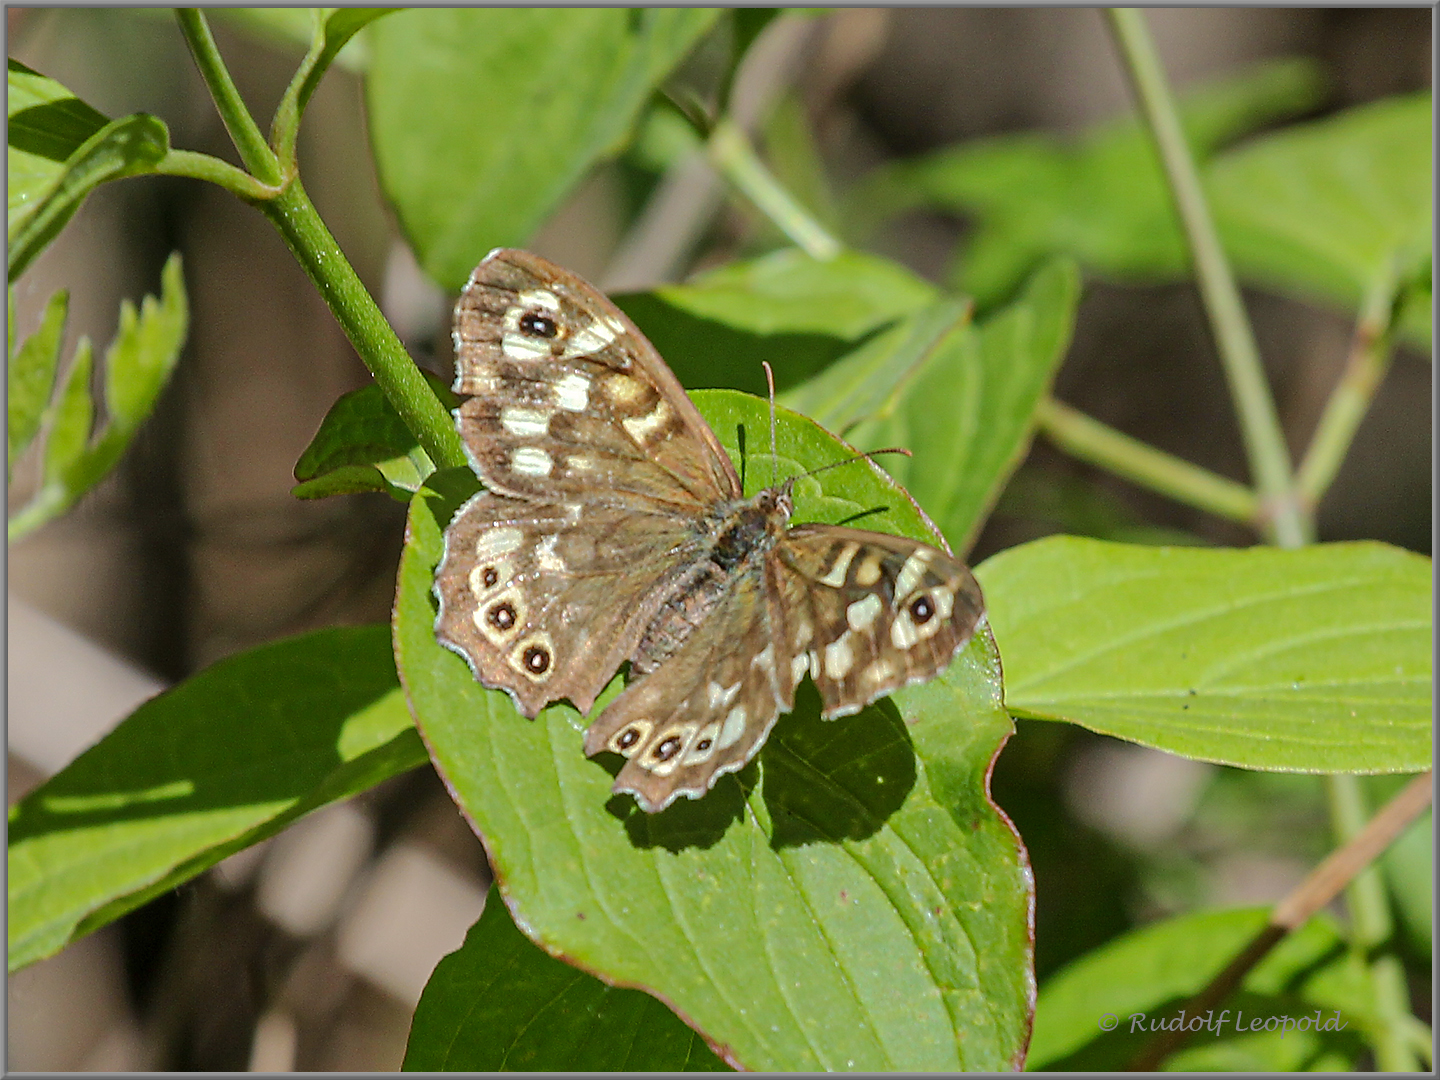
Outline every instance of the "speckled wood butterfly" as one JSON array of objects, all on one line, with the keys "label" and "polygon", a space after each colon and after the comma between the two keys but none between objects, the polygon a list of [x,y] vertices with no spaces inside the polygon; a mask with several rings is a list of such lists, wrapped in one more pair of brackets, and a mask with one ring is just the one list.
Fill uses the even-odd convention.
[{"label": "speckled wood butterfly", "polygon": [[699,798],[724,774],[738,770],[756,754],[807,673],[819,689],[825,719],[854,713],[879,696],[938,674],[970,639],[984,614],[979,586],[965,566],[936,547],[890,535],[819,523],[790,526],[793,478],[746,499],[732,462],[663,359],[629,319],[588,282],[534,254],[501,248],[477,266],[457,303],[454,330],[457,393],[470,396],[454,414],[472,466],[488,489],[463,505],[448,528],[436,580],[438,640],[464,657],[481,684],[506,690],[528,718],[549,702],[566,698],[585,714],[623,661],[630,660],[629,685],[589,724],[585,754],[613,751],[627,758],[613,786],[653,813],[680,797]]}]

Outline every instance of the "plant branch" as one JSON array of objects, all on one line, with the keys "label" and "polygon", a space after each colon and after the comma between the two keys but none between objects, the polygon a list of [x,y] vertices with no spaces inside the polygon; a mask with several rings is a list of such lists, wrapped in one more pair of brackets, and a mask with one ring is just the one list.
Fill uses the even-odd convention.
[{"label": "plant branch", "polygon": [[1252,473],[1262,501],[1262,523],[1273,542],[1283,547],[1298,547],[1312,538],[1313,523],[1295,495],[1290,458],[1250,324],[1212,219],[1172,95],[1141,13],[1135,9],[1108,9],[1112,29],[1144,115],[1154,137],[1193,258],[1197,280],[1238,415]]},{"label": "plant branch", "polygon": [[298,177],[277,196],[258,206],[273,222],[320,293],[384,393],[437,468],[466,466],[465,454],[452,420],[432,391],[309,200]]},{"label": "plant branch", "polygon": [[756,154],[743,130],[730,118],[722,118],[715,126],[707,146],[711,163],[767,217],[795,243],[815,259],[826,260],[836,257],[844,248],[776,179]]},{"label": "plant branch", "polygon": [[1358,428],[1388,368],[1392,353],[1391,335],[1398,287],[1393,275],[1387,275],[1367,296],[1357,323],[1345,369],[1327,403],[1298,471],[1297,486],[1300,496],[1312,510],[1320,501],[1337,474]]},{"label": "plant branch", "polygon": [[1035,416],[1039,427],[1054,444],[1072,455],[1180,502],[1253,527],[1259,516],[1259,502],[1251,489],[1130,437],[1049,396],[1040,402]]},{"label": "plant branch", "polygon": [[[1351,945],[1370,969],[1380,1027],[1373,1037],[1377,1066],[1383,1071],[1416,1071],[1419,1065],[1410,1047],[1407,1021],[1412,1016],[1403,967],[1398,957],[1384,950],[1394,931],[1385,891],[1378,869],[1370,865],[1354,875],[1346,886],[1346,901],[1351,923]],[[1357,776],[1333,775],[1326,778],[1332,817],[1339,840],[1348,841],[1366,831],[1367,806]]]},{"label": "plant branch", "polygon": [[229,191],[245,202],[257,203],[275,197],[281,189],[266,185],[251,175],[220,159],[204,153],[171,149],[153,170],[159,174],[187,177],[211,182]]},{"label": "plant branch", "polygon": [[[1431,804],[1433,775],[1428,772],[1414,779],[1344,845],[1321,862],[1294,890],[1274,908],[1266,925],[1205,988],[1184,1003],[1181,1011],[1189,1015],[1200,1015],[1218,1005],[1240,986],[1247,974],[1289,933],[1301,927],[1371,863]],[[1177,1026],[1177,1030],[1160,1032],[1127,1067],[1133,1071],[1153,1071],[1185,1041],[1188,1033]],[[1413,1039],[1413,1023],[1407,1027],[1407,1037]]]},{"label": "plant branch", "polygon": [[209,89],[218,111],[246,168],[263,183],[278,187],[285,180],[279,162],[244,103],[218,51],[203,13],[196,8],[178,8],[176,12],[180,27],[201,74]]}]

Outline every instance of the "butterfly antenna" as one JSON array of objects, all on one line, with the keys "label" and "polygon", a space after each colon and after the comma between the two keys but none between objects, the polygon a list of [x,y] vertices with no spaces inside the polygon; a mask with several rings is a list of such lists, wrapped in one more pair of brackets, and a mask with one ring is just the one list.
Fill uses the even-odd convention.
[{"label": "butterfly antenna", "polygon": [[881,454],[899,454],[909,457],[913,457],[913,452],[907,448],[899,447],[890,447],[867,452],[862,452],[847,458],[818,467],[801,474],[801,478],[807,477],[863,459],[872,459]]},{"label": "butterfly antenna", "polygon": [[762,361],[762,365],[765,371],[769,395],[772,468],[772,487],[778,483],[778,458],[776,438],[776,420],[775,389],[773,371],[768,361]]}]

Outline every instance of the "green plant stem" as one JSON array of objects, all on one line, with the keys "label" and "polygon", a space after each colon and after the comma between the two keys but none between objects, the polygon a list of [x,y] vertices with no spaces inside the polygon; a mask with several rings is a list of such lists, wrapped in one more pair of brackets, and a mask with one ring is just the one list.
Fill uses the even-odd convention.
[{"label": "green plant stem", "polygon": [[266,185],[249,174],[218,158],[202,153],[171,149],[155,167],[155,172],[167,175],[187,177],[207,181],[223,188],[245,201],[254,203],[272,198],[279,193],[279,188]]},{"label": "green plant stem", "polygon": [[1388,368],[1392,353],[1391,336],[1397,286],[1393,276],[1387,276],[1367,296],[1357,323],[1345,370],[1328,400],[1297,474],[1297,486],[1301,496],[1311,508],[1318,504],[1339,471],[1356,432]]},{"label": "green plant stem", "polygon": [[1313,539],[1313,522],[1295,493],[1289,454],[1252,330],[1231,270],[1222,249],[1178,115],[1172,95],[1141,12],[1135,9],[1108,9],[1109,17],[1142,111],[1154,136],[1193,258],[1200,291],[1239,418],[1250,465],[1262,502],[1262,524],[1268,537],[1281,547],[1297,547]]},{"label": "green plant stem", "polygon": [[437,468],[466,466],[467,460],[452,420],[435,396],[309,200],[297,177],[279,195],[258,205],[281,234],[327,303],[379,386]]},{"label": "green plant stem", "polygon": [[[1416,1071],[1420,1066],[1411,1048],[1410,1025],[1411,1010],[1403,967],[1399,957],[1385,948],[1390,945],[1394,929],[1379,869],[1372,864],[1356,875],[1345,889],[1351,924],[1351,944],[1367,961],[1374,988],[1376,1011],[1382,1025],[1373,1035],[1376,1064],[1381,1071]],[[1349,841],[1366,827],[1368,815],[1359,779],[1352,775],[1331,775],[1326,778],[1332,817],[1340,840]]]},{"label": "green plant stem", "polygon": [[1052,442],[1072,455],[1191,506],[1252,526],[1257,523],[1259,504],[1255,494],[1246,487],[1122,433],[1049,396],[1041,401],[1036,412],[1037,424]]},{"label": "green plant stem", "polygon": [[716,169],[724,176],[797,245],[818,260],[833,259],[844,249],[841,243],[816,221],[774,177],[759,158],[741,128],[730,117],[720,119],[711,132],[707,146],[709,158]]},{"label": "green plant stem", "polygon": [[179,8],[176,12],[180,27],[201,74],[209,89],[218,111],[247,169],[263,183],[277,187],[285,180],[279,162],[244,103],[218,51],[203,13],[195,8]]}]

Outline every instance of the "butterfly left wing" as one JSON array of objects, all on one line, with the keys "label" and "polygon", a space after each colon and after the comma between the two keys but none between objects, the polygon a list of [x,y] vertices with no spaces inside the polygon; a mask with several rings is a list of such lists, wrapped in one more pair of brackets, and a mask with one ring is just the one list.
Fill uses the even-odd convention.
[{"label": "butterfly left wing", "polygon": [[607,749],[627,757],[612,790],[634,794],[643,810],[657,813],[681,795],[694,799],[703,796],[721,775],[741,769],[759,749],[781,712],[792,708],[795,689],[809,663],[803,653],[796,663],[773,637],[775,584],[770,566],[764,565],[738,575],[724,596],[673,656],[654,670],[636,679],[587,729],[584,747],[588,757]]},{"label": "butterfly left wing", "polygon": [[769,557],[778,567],[779,611],[785,624],[775,629],[787,651],[808,651],[810,672],[822,698],[825,719],[852,714],[882,695],[937,675],[971,639],[985,612],[980,587],[967,567],[938,548],[897,536],[830,525],[806,524],[789,529]]}]

